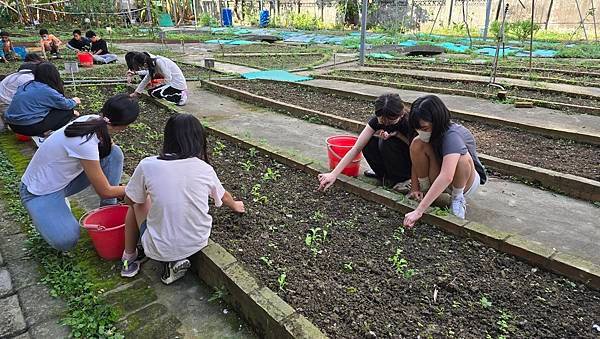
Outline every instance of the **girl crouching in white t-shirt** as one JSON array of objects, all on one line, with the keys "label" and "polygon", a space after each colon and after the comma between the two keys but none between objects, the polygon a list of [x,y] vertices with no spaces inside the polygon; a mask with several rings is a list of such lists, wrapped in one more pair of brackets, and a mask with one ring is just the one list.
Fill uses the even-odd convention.
[{"label": "girl crouching in white t-shirt", "polygon": [[34,225],[45,241],[57,250],[66,251],[74,247],[79,239],[80,226],[64,199],[83,190],[91,185],[102,199],[100,206],[116,204],[118,198],[122,198],[125,193],[125,187],[119,185],[123,169],[124,158],[121,149],[112,143],[110,134],[123,130],[138,117],[140,109],[138,103],[126,94],[121,94],[108,99],[101,110],[102,116],[94,115],[82,116],[50,135],[35,153],[23,176],[20,191],[21,200],[28,211]]},{"label": "girl crouching in white t-shirt", "polygon": [[165,127],[163,148],[160,155],[146,158],[139,163],[126,188],[126,202],[131,205],[127,216],[125,228],[125,249],[122,260],[123,264],[121,275],[125,277],[133,277],[139,272],[142,255],[138,256],[136,247],[141,233],[141,243],[146,255],[150,258],[164,263],[164,269],[161,279],[163,283],[169,284],[184,276],[191,263],[187,258],[207,245],[212,226],[212,218],[209,213],[209,196],[213,199],[216,206],[226,205],[235,212],[241,213],[245,212],[243,201],[237,201],[224,189],[215,172],[208,162],[206,138],[202,125],[194,116],[187,114],[177,114],[170,117]]}]

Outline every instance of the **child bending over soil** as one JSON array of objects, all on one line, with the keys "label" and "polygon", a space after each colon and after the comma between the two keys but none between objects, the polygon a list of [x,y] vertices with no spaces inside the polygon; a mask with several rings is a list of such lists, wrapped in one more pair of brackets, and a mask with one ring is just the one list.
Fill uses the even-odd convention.
[{"label": "child bending over soil", "polygon": [[13,44],[10,38],[10,34],[3,30],[0,34],[0,62],[6,62],[14,60],[18,58],[17,54],[14,50]]},{"label": "child bending over soil", "polygon": [[176,63],[169,59],[161,56],[154,56],[148,53],[134,52],[125,58],[130,69],[128,72],[128,77],[136,74],[145,76],[138,86],[132,96],[139,96],[151,82],[152,80],[163,79],[163,83],[148,90],[148,94],[156,98],[162,98],[182,107],[188,100],[187,89],[187,84],[183,73]]},{"label": "child bending over soil", "polygon": [[42,56],[47,57],[45,52],[50,52],[52,57],[59,57],[59,49],[62,43],[61,40],[54,35],[49,33],[47,29],[40,29],[39,34],[41,38],[40,41],[40,45],[42,49]]},{"label": "child bending over soil", "polygon": [[449,111],[440,98],[433,95],[427,95],[416,100],[412,105],[409,118],[410,125],[417,131],[418,135],[411,143],[410,152],[412,163],[412,182],[409,197],[414,198],[421,201],[415,211],[406,214],[404,221],[405,226],[412,227],[422,216],[425,211],[440,194],[447,190],[451,190],[451,209],[453,214],[464,220],[466,211],[466,198],[473,195],[481,184],[485,183],[487,179],[486,172],[477,155],[476,148],[476,142],[471,132],[465,126],[451,122]]},{"label": "child bending over soil", "polygon": [[413,133],[408,123],[407,115],[404,109],[403,102],[398,94],[386,94],[380,96],[375,102],[375,115],[368,122],[359,136],[357,142],[352,148],[341,160],[332,172],[318,175],[320,184],[319,189],[324,190],[332,185],[343,170],[361,151],[372,170],[364,173],[367,177],[374,177],[398,191],[402,193],[408,193],[411,175],[411,164],[409,146]]},{"label": "child bending over soil", "polygon": [[[163,283],[169,284],[183,277],[191,264],[187,258],[200,250],[207,245],[212,226],[212,218],[209,213],[209,196],[213,199],[216,207],[224,204],[237,213],[245,213],[243,202],[237,201],[224,189],[215,172],[208,162],[206,138],[202,125],[194,116],[186,114],[177,114],[170,117],[165,127],[163,148],[160,155],[143,159],[137,167],[126,188],[126,202],[131,206],[126,218],[125,231],[125,250],[122,258],[123,266],[121,272],[122,277],[134,277],[139,271],[141,262],[145,255],[152,259],[164,262],[164,269],[161,279]],[[140,235],[144,254],[136,248]]]}]

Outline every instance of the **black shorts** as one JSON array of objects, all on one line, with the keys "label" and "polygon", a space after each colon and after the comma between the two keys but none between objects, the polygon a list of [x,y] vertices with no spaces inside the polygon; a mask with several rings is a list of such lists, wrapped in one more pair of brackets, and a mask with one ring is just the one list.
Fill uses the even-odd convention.
[{"label": "black shorts", "polygon": [[166,100],[178,104],[182,98],[182,90],[179,90],[168,85],[163,85],[148,90],[148,94],[153,97]]},{"label": "black shorts", "polygon": [[58,130],[70,122],[75,116],[73,110],[55,110],[50,111],[42,121],[35,124],[29,125],[17,125],[9,123],[10,128],[16,133],[29,136],[43,136],[45,132]]}]

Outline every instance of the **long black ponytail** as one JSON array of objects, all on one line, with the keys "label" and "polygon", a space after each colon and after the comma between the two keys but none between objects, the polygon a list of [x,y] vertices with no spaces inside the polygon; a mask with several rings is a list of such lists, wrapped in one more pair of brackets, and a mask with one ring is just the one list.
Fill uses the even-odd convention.
[{"label": "long black ponytail", "polygon": [[138,102],[126,94],[120,94],[110,98],[105,102],[101,111],[102,117],[88,120],[75,122],[65,128],[65,136],[70,137],[86,137],[85,142],[89,141],[95,133],[100,141],[98,146],[99,150],[100,158],[104,158],[110,154],[112,146],[112,141],[108,129],[108,125],[115,126],[125,126],[134,122],[138,117],[140,110]]},{"label": "long black ponytail", "polygon": [[156,66],[155,59],[152,58],[149,53],[145,52],[132,52],[135,54],[131,57],[131,65],[134,70],[139,71],[142,67],[146,67],[151,78],[153,78],[155,74],[156,70]]}]

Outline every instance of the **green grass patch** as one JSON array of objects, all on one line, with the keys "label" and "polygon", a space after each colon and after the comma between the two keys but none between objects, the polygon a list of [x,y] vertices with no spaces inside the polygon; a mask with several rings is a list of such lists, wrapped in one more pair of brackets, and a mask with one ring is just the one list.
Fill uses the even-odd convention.
[{"label": "green grass patch", "polygon": [[[50,247],[34,228],[26,210],[20,201],[19,194],[20,178],[30,159],[22,153],[12,133],[2,133],[0,137],[0,193],[8,210],[8,215],[14,222],[18,223],[27,235],[27,247],[31,256],[37,260],[40,265],[42,276],[41,281],[49,287],[52,296],[61,298],[66,301],[68,308],[60,322],[71,328],[73,337],[90,338],[123,338],[115,326],[119,317],[119,313],[105,301],[102,294],[106,291],[122,283],[114,262],[107,262],[99,259],[92,248],[91,241],[87,235],[83,235],[76,248],[68,253],[59,252]],[[80,217],[85,212],[80,208],[73,205],[73,211],[76,217]]]}]

